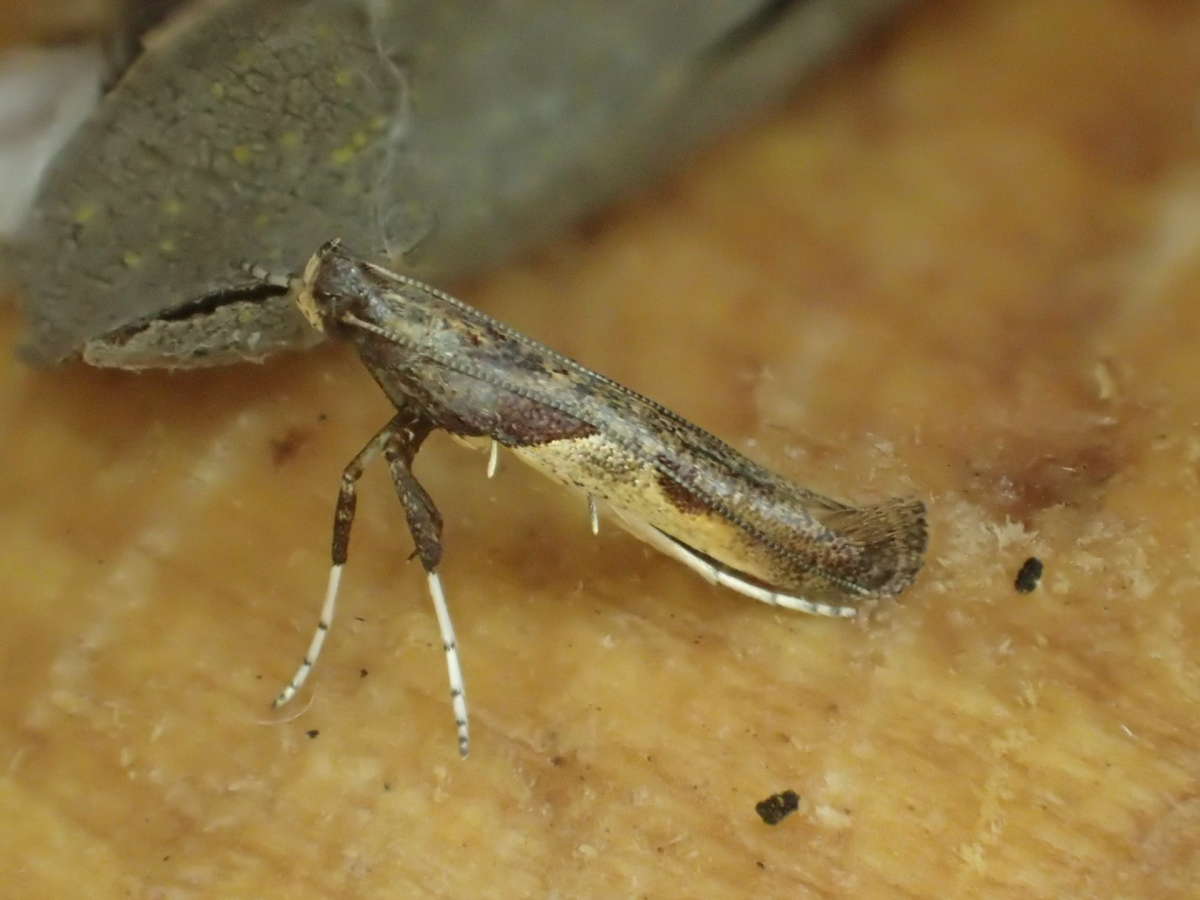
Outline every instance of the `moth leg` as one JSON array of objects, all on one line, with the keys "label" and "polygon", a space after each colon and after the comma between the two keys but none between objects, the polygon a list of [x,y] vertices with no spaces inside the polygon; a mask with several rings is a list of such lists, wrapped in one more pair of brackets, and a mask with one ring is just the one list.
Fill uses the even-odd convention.
[{"label": "moth leg", "polygon": [[681,562],[711,583],[729,588],[743,595],[767,604],[805,613],[829,617],[852,618],[858,613],[854,606],[825,603],[773,590],[743,577],[735,571],[705,556],[641,519],[619,511],[621,522],[628,531],[668,556]]},{"label": "moth leg", "polygon": [[591,531],[593,535],[598,535],[599,527],[599,519],[598,504],[595,497],[589,494],[587,499]]},{"label": "moth leg", "polygon": [[740,577],[732,571],[699,560],[699,564],[707,564],[712,570],[715,583],[729,588],[761,602],[795,611],[828,617],[851,618],[856,615],[856,610],[853,606],[825,603],[764,588]]},{"label": "moth leg", "polygon": [[416,547],[416,553],[427,573],[428,586],[438,622],[445,654],[453,711],[457,729],[460,755],[464,758],[469,754],[469,715],[455,631],[437,570],[442,554],[441,535],[442,519],[428,494],[412,474],[411,463],[417,449],[430,429],[429,423],[419,422],[393,433],[384,450],[397,494],[404,508]]},{"label": "moth leg", "polygon": [[347,559],[350,533],[355,514],[357,484],[366,466],[383,451],[391,438],[397,422],[401,417],[397,416],[379,431],[352,459],[343,469],[334,517],[332,544],[332,561],[327,588],[316,628],[302,662],[291,679],[276,697],[272,705],[277,709],[289,702],[304,684],[320,654],[335,613],[337,597],[343,568]]},{"label": "moth leg", "polygon": [[489,457],[486,472],[486,478],[491,479],[495,476],[498,466],[499,444],[496,440],[492,439],[490,444]]}]

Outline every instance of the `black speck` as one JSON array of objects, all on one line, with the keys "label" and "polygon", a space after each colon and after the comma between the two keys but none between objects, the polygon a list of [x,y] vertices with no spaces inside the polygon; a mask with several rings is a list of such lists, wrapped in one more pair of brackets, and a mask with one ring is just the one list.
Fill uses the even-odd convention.
[{"label": "black speck", "polygon": [[311,739],[315,739],[320,733],[318,729],[311,729],[306,731],[306,735]]},{"label": "black speck", "polygon": [[368,669],[364,668],[360,668],[359,673],[361,678],[366,678],[368,674]]},{"label": "black speck", "polygon": [[769,825],[776,825],[789,815],[798,809],[799,801],[798,795],[793,790],[787,790],[774,794],[756,804],[755,809],[763,822]]},{"label": "black speck", "polygon": [[1014,584],[1017,591],[1021,593],[1030,593],[1036,588],[1043,573],[1044,566],[1041,560],[1035,557],[1029,557],[1022,565],[1016,577]]},{"label": "black speck", "polygon": [[765,870],[766,866],[764,862],[760,860],[755,862],[757,863],[756,864],[759,869],[761,869]]}]

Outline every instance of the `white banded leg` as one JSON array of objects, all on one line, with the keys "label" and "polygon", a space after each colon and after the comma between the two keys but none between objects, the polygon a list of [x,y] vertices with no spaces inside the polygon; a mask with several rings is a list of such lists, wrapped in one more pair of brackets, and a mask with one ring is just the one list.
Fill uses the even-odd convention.
[{"label": "white banded leg", "polygon": [[461,757],[466,758],[469,752],[469,720],[464,681],[457,649],[457,641],[451,616],[447,605],[439,576],[435,571],[427,572],[428,584],[439,626],[447,667],[453,711],[457,729],[459,750]]},{"label": "white banded leg", "polygon": [[455,631],[437,569],[442,553],[440,538],[442,521],[430,497],[411,472],[412,458],[424,434],[414,437],[411,432],[396,434],[385,450],[394,486],[405,511],[416,548],[416,553],[426,570],[428,585],[439,627],[447,668],[452,706],[457,729],[459,753],[465,759],[469,752],[469,720],[464,681],[458,652]]},{"label": "white banded leg", "polygon": [[492,438],[490,445],[489,456],[486,471],[486,477],[490,479],[494,478],[498,468],[498,457],[499,445],[497,441]]},{"label": "white banded leg", "polygon": [[317,624],[302,662],[291,679],[273,700],[273,707],[278,708],[289,702],[304,684],[319,657],[334,616],[342,571],[347,559],[350,533],[355,514],[357,483],[367,465],[384,450],[394,426],[394,420],[376,434],[344,468],[335,510],[332,545],[332,561],[327,588]]},{"label": "white banded leg", "polygon": [[767,604],[805,613],[830,617],[851,618],[857,614],[856,608],[848,605],[824,603],[775,591],[741,577],[737,573],[702,556],[653,526],[631,515],[618,510],[621,523],[630,532],[665,554],[681,562],[698,573],[711,583],[726,587],[751,598]]}]

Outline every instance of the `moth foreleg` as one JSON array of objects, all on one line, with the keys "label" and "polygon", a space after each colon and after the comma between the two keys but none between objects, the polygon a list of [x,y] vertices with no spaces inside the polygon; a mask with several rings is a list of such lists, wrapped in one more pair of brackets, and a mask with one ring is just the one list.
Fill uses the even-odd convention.
[{"label": "moth foreleg", "polygon": [[334,516],[332,543],[332,561],[327,588],[316,628],[302,662],[291,679],[274,700],[273,707],[278,708],[290,701],[303,685],[319,657],[334,616],[342,571],[347,560],[350,534],[356,510],[357,484],[366,466],[385,450],[401,417],[397,416],[379,431],[352,459],[343,469]]},{"label": "moth foreleg", "polygon": [[457,649],[457,641],[453,624],[437,570],[442,554],[441,534],[442,520],[431,498],[412,473],[411,462],[418,446],[428,432],[427,427],[424,434],[410,429],[392,435],[385,451],[396,492],[404,508],[416,549],[416,553],[426,571],[429,589],[439,626],[446,661],[460,754],[465,758],[469,752],[469,720],[464,681]]}]

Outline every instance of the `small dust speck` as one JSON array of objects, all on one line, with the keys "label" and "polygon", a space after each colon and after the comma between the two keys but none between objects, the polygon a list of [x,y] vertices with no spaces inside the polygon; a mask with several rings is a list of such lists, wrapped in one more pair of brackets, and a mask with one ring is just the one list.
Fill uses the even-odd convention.
[{"label": "small dust speck", "polygon": [[320,733],[319,729],[311,729],[306,732],[307,737],[311,739],[315,739]]}]

